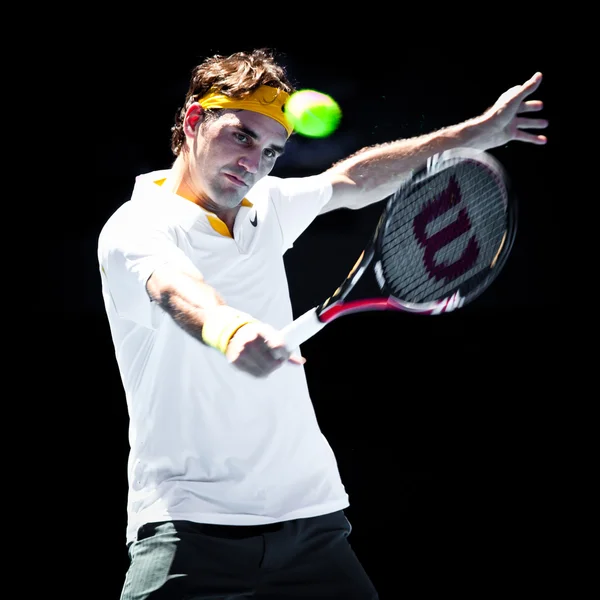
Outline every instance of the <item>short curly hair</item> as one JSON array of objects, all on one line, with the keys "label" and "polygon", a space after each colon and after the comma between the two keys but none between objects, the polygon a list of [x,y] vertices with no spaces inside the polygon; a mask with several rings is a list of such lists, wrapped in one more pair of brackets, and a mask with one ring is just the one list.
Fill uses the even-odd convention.
[{"label": "short curly hair", "polygon": [[[185,135],[183,131],[183,123],[186,112],[190,104],[198,100],[213,88],[219,89],[222,94],[236,98],[241,98],[251,93],[264,84],[281,89],[290,94],[295,91],[295,87],[287,75],[285,68],[277,61],[274,49],[262,48],[246,52],[237,52],[227,56],[217,54],[206,59],[193,69],[188,89],[183,107],[178,108],[175,118],[175,123],[171,130],[171,150],[175,156],[179,156],[185,141]],[[221,109],[208,109],[207,113],[217,112]]]}]

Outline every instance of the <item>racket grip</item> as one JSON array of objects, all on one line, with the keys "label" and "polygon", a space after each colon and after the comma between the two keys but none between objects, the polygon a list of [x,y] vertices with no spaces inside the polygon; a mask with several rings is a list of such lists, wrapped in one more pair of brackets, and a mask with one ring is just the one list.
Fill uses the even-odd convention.
[{"label": "racket grip", "polygon": [[317,309],[316,307],[309,310],[282,329],[283,334],[286,347],[290,350],[294,350],[305,341],[313,336],[323,328],[326,323],[321,322],[317,316]]}]

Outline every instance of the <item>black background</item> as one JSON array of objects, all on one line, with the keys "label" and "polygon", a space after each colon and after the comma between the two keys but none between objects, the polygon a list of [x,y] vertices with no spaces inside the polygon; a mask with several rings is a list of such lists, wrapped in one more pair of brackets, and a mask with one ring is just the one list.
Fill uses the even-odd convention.
[{"label": "black background", "polygon": [[[130,194],[136,174],[169,166],[173,159],[169,147],[172,120],[184,97],[191,68],[206,56],[260,47],[274,48],[298,88],[316,88],[334,96],[344,111],[340,127],[331,137],[318,141],[294,136],[273,174],[284,176],[310,175],[364,146],[425,133],[478,115],[503,92],[541,70],[545,80],[533,97],[545,100],[542,116],[550,120],[545,148],[516,142],[492,151],[506,166],[520,200],[519,232],[509,262],[497,281],[475,304],[440,318],[384,313],[356,315],[336,321],[304,345],[307,375],[320,424],[335,452],[352,503],[347,513],[354,527],[351,541],[383,598],[427,598],[449,590],[466,597],[488,597],[493,593],[529,592],[542,581],[550,586],[556,575],[549,567],[557,525],[550,526],[559,488],[569,476],[563,465],[562,445],[568,432],[559,426],[561,409],[549,401],[553,392],[553,372],[565,350],[559,344],[557,308],[550,284],[561,269],[561,248],[553,242],[559,223],[553,207],[559,198],[553,174],[563,133],[558,115],[559,77],[551,36],[517,44],[486,35],[471,24],[471,45],[455,27],[436,37],[373,35],[374,42],[350,32],[325,43],[322,30],[311,35],[291,34],[278,44],[268,35],[252,36],[245,42],[230,33],[225,38],[193,36],[191,30],[174,37],[167,24],[159,23],[136,30],[112,26],[93,55],[96,62],[93,84],[85,85],[85,74],[79,74],[82,109],[88,112],[93,155],[85,158],[86,183],[71,204],[52,214],[63,232],[54,252],[53,287],[62,293],[53,294],[45,308],[61,314],[60,331],[75,349],[59,377],[71,419],[77,421],[67,442],[74,458],[77,492],[68,510],[82,516],[100,549],[92,574],[104,598],[117,599],[127,565],[125,534],[127,412],[102,303],[96,256],[97,236],[104,221]],[[299,314],[329,295],[357,258],[379,216],[381,205],[358,211],[339,211],[319,218],[286,255],[294,313]]]}]

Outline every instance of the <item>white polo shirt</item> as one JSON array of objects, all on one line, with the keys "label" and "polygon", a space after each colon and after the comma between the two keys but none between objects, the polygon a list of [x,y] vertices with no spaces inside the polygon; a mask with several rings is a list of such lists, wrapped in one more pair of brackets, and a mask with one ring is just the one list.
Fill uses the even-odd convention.
[{"label": "white polo shirt", "polygon": [[235,220],[232,238],[223,222],[197,205],[159,187],[169,171],[158,171],[137,177],[131,199],[116,210],[100,232],[98,250],[103,297],[128,407],[130,452],[128,464],[127,542],[135,540],[138,528],[144,523],[172,519],[218,524],[242,525],[261,524],[326,514],[349,506],[332,449],[318,427],[303,367],[286,364],[266,378],[255,378],[234,368],[220,352],[206,346],[181,329],[166,312],[150,300],[145,285],[152,272],[163,263],[194,264],[228,304],[280,329],[293,319],[283,256],[331,197],[331,184],[322,176],[284,179],[266,176],[249,193]]}]

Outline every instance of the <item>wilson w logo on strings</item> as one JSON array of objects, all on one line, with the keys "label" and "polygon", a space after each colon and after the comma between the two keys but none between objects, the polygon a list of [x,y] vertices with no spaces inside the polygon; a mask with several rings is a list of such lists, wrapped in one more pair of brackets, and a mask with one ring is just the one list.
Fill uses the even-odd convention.
[{"label": "wilson w logo on strings", "polygon": [[454,221],[446,225],[438,231],[428,236],[426,230],[428,225],[461,203],[462,197],[460,187],[455,177],[451,176],[445,189],[433,200],[429,202],[413,220],[413,233],[420,246],[424,249],[423,264],[429,275],[438,281],[444,280],[451,281],[466,273],[476,262],[480,252],[480,248],[474,235],[470,237],[462,253],[455,261],[448,264],[442,261],[437,262],[436,255],[443,248],[471,230],[472,226],[467,210],[463,207],[459,211]]}]

